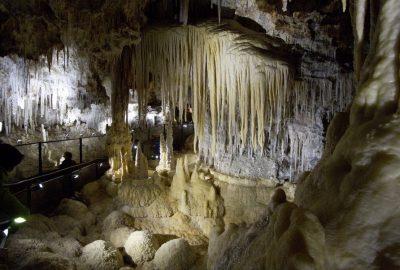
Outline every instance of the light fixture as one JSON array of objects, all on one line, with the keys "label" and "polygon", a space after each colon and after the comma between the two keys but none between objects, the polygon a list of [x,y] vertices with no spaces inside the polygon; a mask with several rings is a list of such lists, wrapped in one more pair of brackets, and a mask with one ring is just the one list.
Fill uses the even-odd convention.
[{"label": "light fixture", "polygon": [[22,139],[18,139],[17,142],[17,144],[22,144]]},{"label": "light fixture", "polygon": [[82,133],[78,134],[81,136],[79,137],[83,137],[83,134]]},{"label": "light fixture", "polygon": [[79,178],[79,174],[74,174],[73,177],[73,179],[78,179]]},{"label": "light fixture", "polygon": [[17,224],[21,224],[27,221],[26,220],[26,219],[22,217],[18,217],[14,219],[14,222]]},{"label": "light fixture", "polygon": [[137,149],[137,145],[134,145],[134,149]]},{"label": "light fixture", "polygon": [[7,236],[8,236],[9,230],[7,227],[3,232],[4,235]]},{"label": "light fixture", "polygon": [[42,190],[44,187],[42,183],[39,183],[38,185]]},{"label": "light fixture", "polygon": [[183,124],[183,127],[186,128],[187,128],[187,124]]},{"label": "light fixture", "polygon": [[156,155],[155,158],[158,159],[159,157],[160,156]]},{"label": "light fixture", "polygon": [[104,165],[102,161],[99,165],[99,167],[104,167],[102,166]]}]

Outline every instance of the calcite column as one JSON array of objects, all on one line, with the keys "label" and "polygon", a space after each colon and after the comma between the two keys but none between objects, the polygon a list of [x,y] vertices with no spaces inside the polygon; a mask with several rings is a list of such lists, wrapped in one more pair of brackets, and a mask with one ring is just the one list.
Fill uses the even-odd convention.
[{"label": "calcite column", "polygon": [[130,173],[132,173],[133,166],[132,165],[131,138],[127,121],[129,94],[129,89],[131,85],[131,48],[125,46],[120,56],[115,60],[115,64],[113,72],[113,77],[111,101],[112,119],[112,123],[111,128],[107,131],[106,147],[113,176],[114,181],[119,182]]}]

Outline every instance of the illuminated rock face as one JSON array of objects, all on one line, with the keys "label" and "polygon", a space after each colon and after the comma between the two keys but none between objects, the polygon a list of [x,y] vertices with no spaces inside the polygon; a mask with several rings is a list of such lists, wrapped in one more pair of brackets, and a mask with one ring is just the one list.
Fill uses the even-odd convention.
[{"label": "illuminated rock face", "polygon": [[[332,122],[327,135],[327,149],[322,160],[312,172],[298,183],[295,199],[296,204],[281,203],[276,207],[271,217],[262,219],[250,228],[238,227],[226,228],[225,232],[216,232],[215,240],[210,240],[210,247],[219,246],[219,241],[226,248],[223,255],[210,253],[209,269],[247,269],[256,263],[266,269],[397,269],[400,265],[400,261],[398,256],[400,239],[397,232],[399,224],[399,202],[397,198],[399,191],[399,172],[398,168],[400,152],[397,138],[399,134],[398,97],[399,80],[398,63],[399,59],[398,40],[400,33],[400,2],[388,0],[372,7],[373,20],[369,21],[365,1],[353,1],[351,8],[356,37],[355,59],[355,74],[359,74],[359,86],[349,114],[339,116]],[[363,46],[371,45],[367,57],[363,55]],[[230,258],[236,258],[236,262],[228,266],[223,264]],[[361,34],[372,29],[370,40]],[[237,253],[237,249],[246,251]],[[364,29],[368,24],[371,29]]]},{"label": "illuminated rock face", "polygon": [[74,125],[77,121],[84,122],[86,127],[94,130],[105,131],[105,125],[109,112],[105,91],[91,92],[91,85],[93,81],[93,75],[89,69],[89,62],[87,58],[82,58],[75,49],[70,49],[68,57],[65,51],[53,51],[50,55],[52,62],[48,65],[48,59],[41,57],[39,62],[27,61],[15,55],[0,58],[0,93],[0,120],[2,124],[2,133],[8,135],[17,131],[13,127],[32,131],[44,124],[46,128],[56,125]]},{"label": "illuminated rock face", "polygon": [[135,264],[140,265],[144,263],[153,259],[156,252],[160,245],[155,237],[150,233],[146,231],[136,231],[131,233],[125,243],[124,247],[126,251],[135,263]]},{"label": "illuminated rock face", "polygon": [[[151,179],[142,181],[136,180],[124,181],[119,188],[118,198],[124,205],[121,210],[135,218],[135,227],[149,230],[154,233],[175,235],[185,238],[192,244],[204,243],[214,227],[220,227],[224,224],[250,224],[257,221],[259,217],[264,214],[272,196],[277,187],[275,181],[265,179],[257,181],[237,178],[221,174],[211,170],[205,166],[198,167],[194,162],[192,155],[177,158],[176,173],[172,176],[154,174]],[[288,183],[282,186],[288,195],[289,199],[293,200],[294,186]]]},{"label": "illuminated rock face", "polygon": [[[142,42],[133,48],[135,83],[139,92],[144,92],[152,85],[161,90],[164,112],[176,107],[179,109],[179,119],[184,121],[187,104],[192,104],[195,129],[195,148],[204,162],[227,174],[257,178],[295,179],[300,173],[311,169],[321,156],[323,147],[323,120],[329,121],[335,112],[343,110],[350,101],[353,87],[351,73],[342,71],[340,65],[330,60],[315,71],[309,71],[312,66],[317,66],[319,62],[314,60],[309,56],[297,60],[296,50],[290,53],[287,44],[263,38],[235,22],[227,20],[221,25],[210,23],[193,26],[151,28],[144,33]],[[294,76],[299,68],[300,76]]]}]

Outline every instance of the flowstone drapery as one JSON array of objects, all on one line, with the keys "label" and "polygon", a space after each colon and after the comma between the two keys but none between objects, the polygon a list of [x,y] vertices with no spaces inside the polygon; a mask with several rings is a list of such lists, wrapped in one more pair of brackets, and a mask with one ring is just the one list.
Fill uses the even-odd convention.
[{"label": "flowstone drapery", "polygon": [[[350,101],[352,90],[352,79],[350,74],[343,73],[336,67],[332,67],[330,78],[297,77],[294,56],[286,55],[284,50],[275,48],[283,45],[269,42],[259,35],[255,35],[234,22],[225,21],[222,25],[208,23],[196,26],[186,26],[163,28],[151,28],[144,32],[142,42],[133,48],[134,82],[141,98],[145,100],[146,96],[145,90],[152,84],[161,90],[163,110],[177,108],[179,112],[179,120],[184,121],[189,103],[193,109],[193,119],[195,126],[195,149],[203,160],[218,167],[221,154],[225,154],[232,159],[239,156],[245,156],[249,158],[268,157],[275,161],[288,159],[290,175],[283,177],[292,179],[302,171],[311,169],[322,152],[323,138],[322,117],[330,120],[336,111],[343,110]],[[305,126],[306,131],[296,126]]]},{"label": "flowstone drapery", "polygon": [[[359,74],[358,89],[349,112],[335,117],[327,132],[327,148],[323,158],[313,171],[299,182],[297,186],[294,204],[280,201],[276,203],[271,216],[267,219],[261,220],[250,228],[226,229],[224,233],[217,233],[216,241],[211,238],[210,246],[218,244],[218,239],[224,244],[216,247],[221,255],[216,261],[211,261],[211,269],[250,269],[254,264],[263,269],[400,269],[400,238],[398,233],[400,210],[398,196],[400,189],[399,183],[400,175],[398,167],[400,162],[399,76],[400,2],[396,0],[374,1],[352,1],[351,7],[355,33],[364,28],[369,30],[371,34],[369,38],[357,39],[364,43],[355,48],[355,54],[361,54],[360,58],[355,57],[356,69]],[[359,50],[364,47],[369,47],[366,57]]]}]

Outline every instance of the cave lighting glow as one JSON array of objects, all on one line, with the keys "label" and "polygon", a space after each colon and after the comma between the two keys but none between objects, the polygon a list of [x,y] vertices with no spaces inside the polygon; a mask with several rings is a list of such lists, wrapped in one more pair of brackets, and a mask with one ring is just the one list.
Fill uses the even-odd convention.
[{"label": "cave lighting glow", "polygon": [[14,219],[14,222],[17,224],[21,224],[27,221],[26,220],[26,219],[22,217],[18,217]]},{"label": "cave lighting glow", "polygon": [[38,61],[31,61],[15,56],[0,57],[0,102],[0,115],[1,125],[0,132],[5,130],[6,135],[10,133],[13,125],[26,130],[33,130],[43,124],[47,126],[58,124],[71,125],[84,122],[88,128],[99,129],[98,124],[104,121],[108,116],[108,109],[102,104],[89,104],[86,90],[90,73],[87,58],[78,55],[74,48],[69,48],[69,58],[64,51],[54,51],[49,60],[45,56],[41,56]]}]

